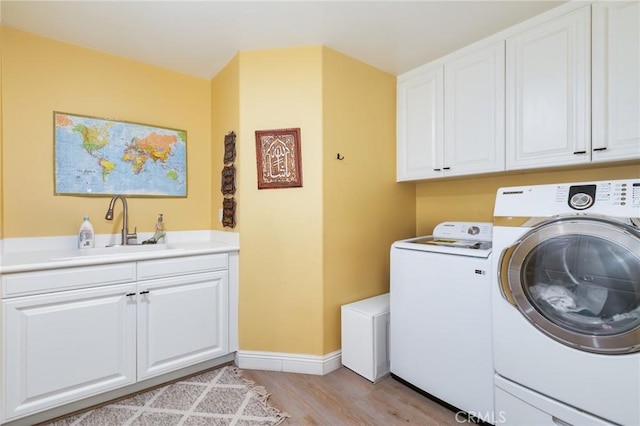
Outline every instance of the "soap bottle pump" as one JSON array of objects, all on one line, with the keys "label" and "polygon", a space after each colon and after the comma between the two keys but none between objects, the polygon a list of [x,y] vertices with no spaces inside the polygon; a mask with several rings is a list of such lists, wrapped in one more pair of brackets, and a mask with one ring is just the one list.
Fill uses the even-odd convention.
[{"label": "soap bottle pump", "polygon": [[94,230],[88,216],[84,216],[84,218],[79,230],[78,239],[78,248],[82,249],[85,248],[93,248],[95,244],[95,239]]},{"label": "soap bottle pump", "polygon": [[157,221],[155,227],[155,232],[153,238],[156,242],[159,242],[162,238],[163,242],[166,242],[166,234],[164,225],[163,220],[163,215],[164,214],[160,213],[157,219]]},{"label": "soap bottle pump", "polygon": [[166,242],[166,232],[164,227],[163,218],[163,214],[160,213],[157,219],[155,226],[155,232],[153,236],[149,239],[143,242],[142,244],[158,244],[162,239],[165,244]]}]

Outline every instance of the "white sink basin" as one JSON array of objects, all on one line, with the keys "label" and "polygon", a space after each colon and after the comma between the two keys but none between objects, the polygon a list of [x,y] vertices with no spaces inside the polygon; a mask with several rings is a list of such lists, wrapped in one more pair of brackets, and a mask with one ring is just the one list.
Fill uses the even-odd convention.
[{"label": "white sink basin", "polygon": [[102,247],[83,249],[77,250],[77,254],[70,256],[52,258],[52,260],[69,260],[104,257],[115,256],[120,256],[130,254],[136,254],[153,252],[182,251],[185,249],[166,244],[138,244],[136,245],[122,245]]}]

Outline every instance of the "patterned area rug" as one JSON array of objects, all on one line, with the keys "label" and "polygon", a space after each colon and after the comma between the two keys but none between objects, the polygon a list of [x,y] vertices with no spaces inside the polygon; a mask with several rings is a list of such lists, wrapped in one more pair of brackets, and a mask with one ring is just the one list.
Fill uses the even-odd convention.
[{"label": "patterned area rug", "polygon": [[198,426],[202,425],[247,426],[277,425],[283,422],[288,415],[271,406],[267,402],[269,395],[263,387],[243,378],[241,370],[233,366],[228,366],[186,378],[163,387],[132,395],[128,397],[89,411],[76,414],[47,423],[46,426],[143,426]]}]

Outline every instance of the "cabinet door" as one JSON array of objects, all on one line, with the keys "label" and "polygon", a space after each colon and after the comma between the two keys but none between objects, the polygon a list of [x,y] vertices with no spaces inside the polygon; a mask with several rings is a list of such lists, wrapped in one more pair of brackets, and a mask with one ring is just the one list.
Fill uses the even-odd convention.
[{"label": "cabinet door", "polygon": [[635,0],[625,2],[598,2],[593,4],[593,38],[592,43],[593,65],[593,125],[592,160],[596,162],[640,158],[640,4]]},{"label": "cabinet door", "polygon": [[471,53],[445,64],[444,89],[445,109],[444,170],[446,175],[460,175],[501,171],[505,171],[504,106],[505,102],[504,93],[504,65],[505,61],[504,41]]},{"label": "cabinet door", "polygon": [[228,302],[227,271],[197,274],[138,282],[138,381],[226,354],[228,350]]},{"label": "cabinet door", "polygon": [[507,123],[506,162],[507,170],[590,163],[590,7],[585,7],[506,40],[506,69]]},{"label": "cabinet door", "polygon": [[443,154],[442,150],[443,136],[443,110],[444,106],[443,97],[443,66],[432,68],[426,68],[398,78],[397,107],[397,181],[415,180],[442,175]]},{"label": "cabinet door", "polygon": [[120,387],[135,382],[135,338],[136,304],[134,294],[135,284],[124,284],[103,288],[62,292],[49,295],[22,297],[3,301],[3,384],[4,406],[3,421],[19,417]]}]

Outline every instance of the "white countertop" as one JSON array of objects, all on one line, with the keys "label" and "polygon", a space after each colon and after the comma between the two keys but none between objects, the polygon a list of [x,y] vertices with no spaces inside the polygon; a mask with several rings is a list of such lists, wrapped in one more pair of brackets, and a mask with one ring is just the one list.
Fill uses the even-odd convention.
[{"label": "white countertop", "polygon": [[[237,233],[216,231],[167,232],[167,243],[151,245],[123,246],[105,248],[115,237],[96,235],[96,249],[79,249],[75,247],[77,243],[77,236],[8,239],[2,241],[2,247],[0,251],[0,274],[4,274],[42,270],[136,261],[239,251],[239,237]],[[143,241],[146,237],[140,234],[139,241]]]}]

